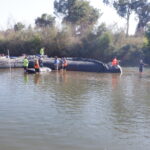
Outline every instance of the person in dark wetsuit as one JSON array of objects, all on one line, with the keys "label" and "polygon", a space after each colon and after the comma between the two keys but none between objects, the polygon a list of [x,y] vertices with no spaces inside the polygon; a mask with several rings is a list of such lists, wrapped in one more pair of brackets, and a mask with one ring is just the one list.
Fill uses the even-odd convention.
[{"label": "person in dark wetsuit", "polygon": [[142,59],[141,58],[139,65],[139,72],[142,73],[143,71],[144,65],[145,65]]},{"label": "person in dark wetsuit", "polygon": [[42,67],[43,67],[43,61],[41,57],[40,57],[38,61],[39,61],[39,66]]}]

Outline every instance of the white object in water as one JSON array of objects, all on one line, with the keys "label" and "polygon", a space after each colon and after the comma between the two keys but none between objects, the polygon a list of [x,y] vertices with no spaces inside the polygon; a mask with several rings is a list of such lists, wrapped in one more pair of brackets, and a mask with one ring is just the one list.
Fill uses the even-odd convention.
[{"label": "white object in water", "polygon": [[51,72],[52,70],[50,68],[46,67],[42,67],[41,69],[40,67],[40,72]]},{"label": "white object in water", "polygon": [[120,65],[117,65],[117,66],[120,70],[121,75],[123,73],[122,69]]}]

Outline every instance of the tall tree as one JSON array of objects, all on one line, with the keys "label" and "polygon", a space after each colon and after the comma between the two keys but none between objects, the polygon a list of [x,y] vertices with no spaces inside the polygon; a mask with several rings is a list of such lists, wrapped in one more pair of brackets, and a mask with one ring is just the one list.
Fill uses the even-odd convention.
[{"label": "tall tree", "polygon": [[137,32],[143,32],[144,30],[144,28],[150,20],[150,4],[149,0],[103,0],[103,2],[109,5],[113,4],[114,7],[119,15],[127,20],[127,27],[126,34],[128,37],[129,26],[130,16],[134,11],[138,18]]},{"label": "tall tree", "polygon": [[19,22],[14,25],[14,30],[17,31],[15,32],[20,31],[25,28],[25,25],[23,23]]},{"label": "tall tree", "polygon": [[147,46],[149,46],[150,48],[150,25],[149,25],[145,35],[147,39]]},{"label": "tall tree", "polygon": [[136,35],[140,34],[138,35],[141,35],[142,34],[143,36],[148,23],[150,22],[150,2],[149,2],[146,0],[142,0],[137,3],[137,7],[136,7],[135,11],[138,16],[138,23],[136,31]]},{"label": "tall tree", "polygon": [[89,2],[85,0],[55,0],[54,3],[55,13],[64,15],[63,16],[63,22],[71,23],[74,27],[74,30],[77,30],[77,28],[79,32],[82,33],[88,29],[89,27],[93,27],[93,26],[97,21],[100,15],[99,11],[91,6]]},{"label": "tall tree", "polygon": [[126,28],[127,26],[126,31],[126,36],[128,36],[129,29],[129,25],[130,17],[134,7],[133,8],[133,4],[132,0],[117,0],[119,1],[115,1],[113,4],[114,8],[116,9],[118,14],[122,17],[125,18],[127,22],[126,23]]},{"label": "tall tree", "polygon": [[36,26],[42,28],[54,26],[55,22],[55,17],[52,16],[47,14],[42,14],[40,18],[39,16],[35,21]]}]

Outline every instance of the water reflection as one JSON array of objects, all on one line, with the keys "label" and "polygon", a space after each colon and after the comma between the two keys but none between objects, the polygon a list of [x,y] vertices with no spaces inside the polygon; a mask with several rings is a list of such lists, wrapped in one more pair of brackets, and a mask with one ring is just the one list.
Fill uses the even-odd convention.
[{"label": "water reflection", "polygon": [[28,74],[24,74],[24,83],[28,83],[29,79],[29,78]]},{"label": "water reflection", "polygon": [[115,89],[116,88],[121,77],[121,75],[119,74],[111,74],[112,78],[112,88]]},{"label": "water reflection", "polygon": [[34,74],[34,83],[37,84],[35,85],[40,84],[41,80],[41,76],[38,72],[37,74]]},{"label": "water reflection", "polygon": [[0,140],[0,149],[7,150],[24,150],[28,149],[35,150],[48,150],[51,148],[54,150],[62,149],[77,150],[91,150],[108,149],[113,150],[120,149],[124,150],[128,149],[137,150],[146,149],[148,150],[150,145],[149,140],[150,136],[150,98],[149,78],[150,70],[146,70],[141,79],[137,74],[137,70],[133,68],[127,68],[121,77],[119,74],[107,74],[75,72],[63,72],[59,71],[55,72],[39,74],[24,74],[19,70],[12,70],[11,79],[9,73],[5,71],[0,74],[0,80],[1,84],[0,89]]}]

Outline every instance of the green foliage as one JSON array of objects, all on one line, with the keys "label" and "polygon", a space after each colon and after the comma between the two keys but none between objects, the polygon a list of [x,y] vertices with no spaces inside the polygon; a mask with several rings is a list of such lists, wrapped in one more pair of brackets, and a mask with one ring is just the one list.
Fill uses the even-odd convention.
[{"label": "green foliage", "polygon": [[14,30],[17,31],[15,32],[20,31],[25,28],[25,25],[20,22],[16,23],[14,26]]},{"label": "green foliage", "polygon": [[47,14],[42,14],[40,18],[39,16],[35,21],[36,26],[41,28],[50,27],[54,26],[55,22],[55,17],[52,16]]},{"label": "green foliage", "polygon": [[99,11],[91,6],[90,5],[88,1],[82,0],[55,0],[54,4],[55,10],[55,11],[58,15],[59,13],[64,15],[63,20],[63,22],[71,23],[74,27],[74,31],[77,31],[79,33],[83,33],[88,29],[94,25],[97,21],[100,15]]},{"label": "green foliage", "polygon": [[147,46],[150,46],[150,25],[146,33],[147,42]]},{"label": "green foliage", "polygon": [[150,64],[150,58],[149,60],[150,56],[150,26],[149,26],[147,31],[145,35],[147,41],[144,46],[143,48],[144,58],[146,63]]},{"label": "green foliage", "polygon": [[114,7],[119,15],[127,20],[127,29],[126,34],[128,37],[129,24],[130,16],[132,13],[133,12],[137,15],[138,19],[138,23],[136,31],[137,36],[138,35],[142,35],[144,34],[144,30],[146,26],[150,20],[150,1],[148,0],[103,0],[104,3],[108,5],[112,5],[112,3]]},{"label": "green foliage", "polygon": [[[62,56],[73,57],[78,57],[91,58],[98,59],[107,63],[111,61],[114,56],[118,57],[123,65],[136,64],[137,60],[142,56],[148,61],[149,53],[148,45],[142,50],[143,42],[144,37],[128,37],[127,39],[124,33],[120,32],[113,34],[105,25],[106,24],[102,24],[96,28],[94,32],[87,32],[86,36],[74,36],[71,25],[65,25],[61,30],[54,27],[44,28],[40,30],[27,29],[20,32],[14,32],[14,30],[8,30],[4,32],[0,32],[0,53],[4,53],[7,54],[7,49],[11,50],[10,51],[10,55],[18,56],[24,53],[30,55],[39,54],[39,49],[44,46],[45,48],[45,53],[49,56],[54,56],[56,55],[60,57]],[[146,34],[149,39],[149,29]]]},{"label": "green foliage", "polygon": [[127,20],[127,27],[126,34],[128,37],[129,25],[130,16],[134,8],[133,5],[133,1],[131,0],[117,0],[119,1],[114,1],[114,4],[113,5],[119,15]]},{"label": "green foliage", "polygon": [[136,31],[136,34],[140,34],[139,33],[143,35],[145,31],[145,29],[147,25],[150,21],[150,1],[146,0],[140,0],[142,1],[138,1],[135,5],[136,5],[135,10],[136,13],[139,19]]}]

